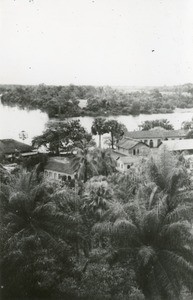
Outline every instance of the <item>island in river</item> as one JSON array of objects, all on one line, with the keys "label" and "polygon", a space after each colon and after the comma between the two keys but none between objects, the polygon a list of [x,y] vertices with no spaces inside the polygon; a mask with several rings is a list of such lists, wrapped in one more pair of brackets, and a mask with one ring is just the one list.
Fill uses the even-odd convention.
[{"label": "island in river", "polygon": [[[41,135],[46,128],[47,124],[51,122],[55,122],[60,120],[57,118],[49,118],[47,113],[42,111],[38,109],[32,109],[22,108],[17,105],[13,106],[8,105],[4,105],[0,103],[0,139],[4,139],[11,138],[17,140],[22,139],[20,134],[22,131],[26,131],[25,143],[30,144],[32,139],[36,136]],[[112,119],[112,118],[125,125],[128,131],[137,130],[139,129],[139,125],[141,125],[144,121],[149,120],[161,119],[165,118],[173,125],[174,129],[180,129],[183,121],[191,121],[193,114],[193,108],[188,109],[175,109],[174,113],[160,114],[153,114],[149,115],[145,114],[141,114],[136,116],[128,115],[124,115],[110,116],[105,119]],[[68,118],[68,120],[76,119],[80,119],[80,124],[89,132],[91,131],[91,127],[95,117],[87,116],[81,116],[79,117]],[[94,136],[96,143],[98,143],[98,136]],[[104,135],[104,142],[107,137],[107,135]]]},{"label": "island in river", "polygon": [[78,86],[74,85],[64,86],[50,86],[42,84],[35,86],[4,85],[0,85],[0,92],[2,95],[1,99],[2,103],[11,106],[15,106],[16,105],[22,108],[39,109],[42,111],[47,113],[49,117],[63,118],[70,117],[91,116],[89,117],[106,116],[131,115],[135,116],[141,114],[159,114],[172,113],[177,108],[193,108],[193,84],[190,83],[178,86],[148,87],[113,87],[103,86],[99,87],[91,86]]}]

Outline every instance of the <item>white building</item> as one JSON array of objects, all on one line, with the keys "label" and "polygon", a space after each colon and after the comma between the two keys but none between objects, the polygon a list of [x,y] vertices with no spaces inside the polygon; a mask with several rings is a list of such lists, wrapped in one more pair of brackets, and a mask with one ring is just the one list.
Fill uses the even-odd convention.
[{"label": "white building", "polygon": [[160,149],[164,148],[165,146],[168,151],[181,153],[185,151],[193,154],[193,139],[184,139],[182,140],[172,140],[162,141],[162,143],[159,148]]},{"label": "white building", "polygon": [[166,130],[160,127],[161,128],[157,128],[145,131],[135,131],[127,132],[124,137],[124,139],[134,139],[142,142],[148,145],[152,148],[158,148],[162,141],[167,140],[180,140],[185,139],[186,136],[188,132],[188,130],[181,130],[183,129],[177,130]]},{"label": "white building", "polygon": [[69,158],[59,157],[50,157],[44,169],[44,176],[49,179],[62,181],[74,179],[75,172],[74,171],[72,166],[72,162]]},{"label": "white building", "polygon": [[138,140],[131,139],[127,137],[123,137],[119,143],[118,144],[116,150],[116,152],[123,154],[126,156],[147,156],[149,152],[149,146],[143,142],[142,142]]}]

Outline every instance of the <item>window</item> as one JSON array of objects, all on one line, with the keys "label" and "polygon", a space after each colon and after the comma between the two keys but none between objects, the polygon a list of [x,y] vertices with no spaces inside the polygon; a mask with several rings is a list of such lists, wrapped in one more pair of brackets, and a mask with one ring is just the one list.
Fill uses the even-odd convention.
[{"label": "window", "polygon": [[127,169],[130,169],[130,165],[127,165]]},{"label": "window", "polygon": [[137,153],[139,156],[139,149],[137,149]]},{"label": "window", "polygon": [[45,176],[48,176],[48,171],[45,170],[44,174],[45,172]]},{"label": "window", "polygon": [[145,141],[144,139],[144,143],[147,144],[148,142],[147,138]]},{"label": "window", "polygon": [[68,176],[64,175],[62,177],[62,181],[66,181],[67,177]]},{"label": "window", "polygon": [[68,176],[68,180],[71,180],[71,176]]},{"label": "window", "polygon": [[153,148],[153,140],[150,140],[149,146],[151,147],[149,148]]},{"label": "window", "polygon": [[136,151],[137,150],[133,149],[133,155],[136,155]]}]

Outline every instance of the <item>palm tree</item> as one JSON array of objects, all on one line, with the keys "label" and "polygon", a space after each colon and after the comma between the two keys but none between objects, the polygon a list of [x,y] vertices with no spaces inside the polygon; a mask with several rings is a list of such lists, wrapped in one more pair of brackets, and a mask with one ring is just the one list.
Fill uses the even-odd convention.
[{"label": "palm tree", "polygon": [[86,140],[81,140],[78,145],[77,143],[78,148],[76,149],[78,149],[77,153],[72,162],[72,164],[76,174],[76,178],[79,180],[83,180],[85,182],[91,177],[98,174],[98,172],[96,162],[93,157],[93,153],[90,146],[92,146],[92,140],[89,144]]},{"label": "palm tree", "polygon": [[111,148],[114,149],[114,144],[119,142],[119,141],[127,130],[124,124],[120,123],[115,120],[108,120],[105,122],[105,126],[106,132],[110,133],[111,137]]},{"label": "palm tree", "polygon": [[[73,264],[70,256],[76,253],[76,241],[79,233],[77,229],[80,221],[77,212],[73,207],[72,201],[68,202],[68,190],[61,191],[57,184],[43,181],[40,185],[35,171],[31,173],[27,172],[23,172],[12,178],[8,185],[2,186],[0,195],[1,199],[1,210],[3,209],[1,224],[3,229],[1,233],[2,247],[1,255],[2,278],[8,290],[13,289],[18,293],[18,297],[26,296],[25,292],[30,293],[40,293],[53,290],[60,276],[68,276],[72,271]],[[18,278],[13,281],[13,276]]]},{"label": "palm tree", "polygon": [[106,178],[102,176],[98,176],[93,178],[85,184],[85,191],[83,197],[84,198],[83,205],[82,207],[88,210],[98,216],[101,216],[103,212],[107,210],[108,209],[110,204],[113,200],[113,191],[106,180]]},{"label": "palm tree", "polygon": [[182,190],[183,186],[189,185],[189,180],[187,171],[183,164],[178,157],[173,155],[165,148],[163,148],[163,149],[159,156],[158,157],[156,162],[151,158],[148,164],[147,169],[151,182],[152,181],[157,185],[159,189],[167,193],[168,195],[173,196],[177,193],[178,193],[180,187]]},{"label": "palm tree", "polygon": [[172,176],[171,180],[168,184],[168,189],[159,190],[155,184],[145,182],[138,187],[138,191],[133,201],[125,204],[118,202],[107,211],[103,216],[103,222],[98,223],[95,227],[95,231],[104,237],[104,233],[109,240],[111,252],[111,263],[132,261],[136,276],[137,281],[140,288],[148,300],[159,299],[180,299],[180,294],[184,286],[191,292],[193,292],[192,282],[193,278],[193,237],[191,229],[193,210],[192,203],[186,198],[187,194],[182,191],[174,192],[176,189],[176,182]]},{"label": "palm tree", "polygon": [[113,158],[109,149],[96,149],[93,154],[97,165],[98,170],[98,174],[105,176],[107,176],[113,173],[116,169],[116,162]]},{"label": "palm tree", "polygon": [[98,133],[99,137],[99,148],[101,148],[101,136],[106,133],[107,133],[107,129],[105,125],[105,122],[106,120],[102,118],[96,118],[93,122],[91,129],[91,131],[93,135],[97,135]]}]

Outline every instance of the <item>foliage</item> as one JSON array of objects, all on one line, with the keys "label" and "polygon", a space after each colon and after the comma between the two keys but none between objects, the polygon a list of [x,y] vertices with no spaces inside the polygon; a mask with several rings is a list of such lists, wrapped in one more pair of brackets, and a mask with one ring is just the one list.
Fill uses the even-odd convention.
[{"label": "foliage", "polygon": [[83,209],[86,209],[96,215],[100,217],[102,215],[103,211],[107,210],[112,203],[113,199],[113,192],[108,183],[105,179],[105,177],[104,177],[98,176],[100,177],[93,177],[90,181],[89,180],[85,186],[84,197]]},{"label": "foliage", "polygon": [[75,144],[83,139],[85,139],[88,141],[92,140],[91,139],[91,135],[87,133],[85,129],[80,125],[80,121],[78,120],[72,120],[74,121],[64,122],[58,122],[49,124],[47,129],[44,131],[42,135],[38,136],[33,139],[32,144],[37,147],[39,147],[43,145],[49,149],[49,151],[53,152],[54,154],[59,155],[60,154],[60,150],[71,150],[72,148]]},{"label": "foliage", "polygon": [[107,176],[111,174],[116,171],[116,162],[112,156],[112,154],[110,150],[108,149],[95,149],[93,152],[93,156],[97,166],[99,176],[100,175]]},{"label": "foliage", "polygon": [[187,130],[192,129],[193,125],[193,117],[191,121],[186,121],[182,122],[181,127],[182,129]]},{"label": "foliage", "polygon": [[[97,174],[105,173],[100,161],[101,149],[93,150],[90,143],[82,139],[79,143],[80,159],[78,163],[79,169],[86,164],[88,172],[92,177],[85,182],[77,180],[85,177],[76,177],[76,186],[72,188],[44,180],[41,175],[37,172],[37,168],[30,172],[24,171],[18,171],[16,175],[1,173],[6,180],[1,182],[0,191],[0,242],[1,252],[0,263],[1,273],[2,299],[77,299],[88,300],[92,299],[134,300],[155,299],[162,300],[187,299],[192,298],[193,262],[193,251],[192,221],[193,210],[191,185],[189,185],[189,176],[186,171],[182,157],[173,156],[164,149],[159,158],[155,161],[151,159],[137,168],[129,170],[128,174],[111,173],[110,171],[103,175],[93,177],[94,174],[89,172],[88,164],[93,163]],[[81,182],[82,186],[81,192],[77,187]],[[85,167],[81,173],[85,176]]]},{"label": "foliage", "polygon": [[92,139],[89,144],[85,139],[81,140],[77,143],[78,149],[76,156],[74,157],[72,162],[73,168],[74,169],[76,173],[76,177],[78,180],[82,180],[85,182],[90,178],[93,176],[98,175],[97,162],[94,160],[92,148],[93,144]]},{"label": "foliage", "polygon": [[143,122],[141,126],[140,125],[142,131],[143,130],[149,130],[155,127],[161,127],[167,130],[174,130],[173,125],[171,125],[167,119],[159,119],[161,120],[157,120],[147,121]]},{"label": "foliage", "polygon": [[185,138],[188,139],[193,139],[193,130],[192,130],[188,131],[188,132]]},{"label": "foliage", "polygon": [[117,144],[122,137],[127,131],[126,126],[121,123],[115,120],[107,120],[105,123],[106,130],[111,136],[111,146],[113,150],[116,142]]},{"label": "foliage", "polygon": [[101,136],[109,131],[107,131],[106,123],[105,125],[106,120],[102,118],[96,118],[93,122],[91,129],[91,131],[93,135],[97,135],[98,133],[99,137],[99,148],[101,148]]},{"label": "foliage", "polygon": [[[155,172],[151,179],[156,178],[154,183],[147,181],[139,185],[137,193],[134,196],[132,201],[118,204],[103,216],[103,221],[95,225],[95,230],[103,240],[105,235],[109,240],[109,247],[106,249],[109,254],[111,264],[122,263],[129,261],[133,262],[137,283],[147,299],[179,299],[183,286],[192,292],[193,268],[193,257],[192,253],[193,239],[191,227],[193,208],[191,201],[188,198],[187,190],[182,189],[184,182],[180,180],[183,177],[181,171],[178,172],[175,164],[171,157],[166,160],[166,153],[160,157],[163,167],[161,171],[155,163],[151,162],[150,170]],[[165,175],[167,179],[160,177]],[[172,161],[168,166],[169,160]],[[156,173],[160,176],[155,177]],[[174,170],[171,169],[173,165]]]},{"label": "foliage", "polygon": [[[9,298],[15,295],[22,297],[27,296],[47,296],[53,293],[56,285],[58,282],[60,272],[64,277],[72,275],[73,265],[69,252],[72,245],[69,241],[69,236],[74,227],[77,220],[71,219],[59,209],[59,207],[53,199],[54,191],[58,189],[57,185],[52,185],[47,182],[43,182],[39,186],[36,173],[35,171],[31,173],[22,172],[18,177],[13,177],[9,184],[1,186],[1,199],[2,225],[1,238],[2,244],[1,255],[2,286],[4,287],[3,294]],[[66,223],[65,228],[62,226]]]},{"label": "foliage", "polygon": [[[85,86],[77,86],[73,85],[65,86],[49,86],[42,84],[37,86],[1,86],[0,88],[3,94],[2,97],[2,103],[10,105],[18,105],[22,107],[34,108],[38,108],[47,112],[50,117],[74,117],[83,115],[100,116],[125,115],[137,115],[141,113],[149,114],[156,113],[166,113],[173,112],[176,107],[185,108],[193,107],[193,101],[192,84],[188,84],[180,86],[166,87],[160,87],[157,89],[151,89],[145,88],[132,91],[122,88],[101,87]],[[87,101],[88,105],[84,108],[80,108],[79,103],[82,99]]]},{"label": "foliage", "polygon": [[164,147],[162,151],[160,154],[159,158],[156,163],[152,158],[149,162],[148,169],[148,173],[150,176],[150,180],[151,180],[163,191],[167,193],[172,196],[181,188],[183,188],[189,186],[189,180],[187,170],[184,165],[182,160],[179,158],[173,155],[165,148]]}]

